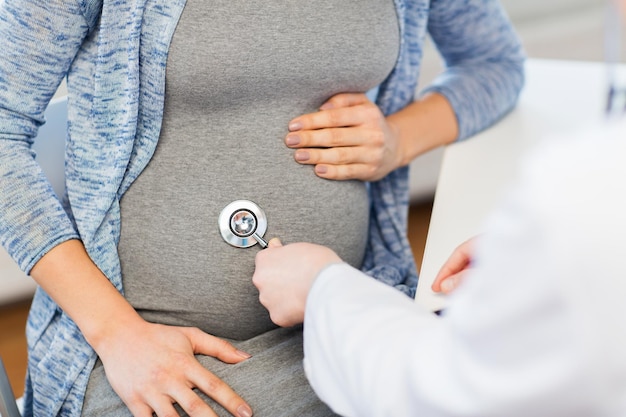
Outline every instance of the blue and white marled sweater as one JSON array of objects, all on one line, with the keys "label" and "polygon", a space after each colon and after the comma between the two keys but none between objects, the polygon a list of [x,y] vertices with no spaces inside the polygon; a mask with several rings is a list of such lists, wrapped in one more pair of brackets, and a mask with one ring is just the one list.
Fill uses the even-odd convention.
[{"label": "blue and white marled sweater", "polygon": [[[0,7],[0,242],[26,273],[53,247],[69,239],[81,239],[93,260],[119,290],[123,289],[116,247],[120,232],[119,199],[150,160],[158,140],[163,110],[165,70],[168,46],[186,0],[4,0]],[[402,40],[397,66],[380,88],[377,102],[386,114],[394,113],[413,101],[426,33],[431,34],[448,67],[429,89],[445,95],[454,108],[460,125],[461,140],[491,125],[513,107],[523,83],[523,50],[499,4],[494,0],[395,0]],[[42,290],[37,291],[27,326],[29,365],[25,399],[25,416],[80,415],[84,393],[96,355],[72,320]],[[408,199],[408,168],[402,168],[370,186],[372,208],[368,246],[364,268],[372,276],[413,296],[418,279],[406,234]],[[37,165],[30,147],[49,101],[63,78],[67,76],[69,116],[66,168],[68,203],[64,209]]]}]

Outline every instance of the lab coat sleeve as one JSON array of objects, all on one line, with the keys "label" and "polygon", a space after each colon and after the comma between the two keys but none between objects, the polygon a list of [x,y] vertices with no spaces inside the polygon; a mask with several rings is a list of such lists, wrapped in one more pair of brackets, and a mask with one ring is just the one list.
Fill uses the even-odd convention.
[{"label": "lab coat sleeve", "polygon": [[[315,392],[342,416],[499,417],[621,415],[607,412],[625,404],[626,383],[626,332],[623,327],[626,268],[619,253],[626,245],[626,193],[610,194],[624,188],[626,144],[606,164],[607,149],[583,148],[573,154],[571,141],[530,162],[518,187],[490,218],[477,250],[475,267],[452,297],[445,315],[441,318],[427,312],[400,293],[373,280],[346,265],[334,265],[322,271],[313,286],[307,302],[304,327],[305,370]],[[608,188],[598,187],[598,172],[614,169],[601,176]],[[602,219],[594,217],[599,210]]]}]

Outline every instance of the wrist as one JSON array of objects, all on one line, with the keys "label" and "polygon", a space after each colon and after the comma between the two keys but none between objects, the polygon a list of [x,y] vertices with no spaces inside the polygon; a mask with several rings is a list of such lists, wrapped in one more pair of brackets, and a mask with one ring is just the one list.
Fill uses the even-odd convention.
[{"label": "wrist", "polygon": [[106,314],[100,314],[96,317],[92,317],[89,321],[85,321],[82,327],[79,326],[90,346],[100,355],[109,350],[117,345],[119,340],[127,340],[130,336],[140,334],[147,323],[127,302],[125,306],[119,305],[112,310],[106,309],[110,313]]},{"label": "wrist", "polygon": [[389,131],[391,135],[396,146],[394,158],[394,169],[405,166],[409,164],[413,158],[409,155],[407,151],[407,147],[403,140],[401,125],[400,120],[398,120],[397,113],[391,115],[387,117],[387,123]]},{"label": "wrist", "polygon": [[390,129],[397,138],[399,166],[404,166],[409,164],[417,157],[431,150],[454,142],[458,135],[458,123],[454,111],[446,98],[438,93],[431,93],[413,102],[398,112],[388,116],[387,119]]}]

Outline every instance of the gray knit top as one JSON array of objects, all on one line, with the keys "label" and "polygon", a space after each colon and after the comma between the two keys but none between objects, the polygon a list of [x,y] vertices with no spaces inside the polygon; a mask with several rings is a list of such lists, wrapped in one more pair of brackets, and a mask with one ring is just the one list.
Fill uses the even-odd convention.
[{"label": "gray knit top", "polygon": [[121,238],[119,246],[125,295],[145,319],[162,323],[196,326],[211,334],[236,339],[246,339],[275,327],[258,301],[258,294],[251,281],[258,245],[247,249],[230,247],[221,237],[218,227],[219,212],[233,200],[251,199],[265,211],[268,219],[267,238],[280,237],[285,242],[307,241],[329,246],[350,264],[360,268],[368,235],[369,204],[364,183],[353,181],[328,181],[315,176],[312,166],[302,166],[293,160],[293,151],[284,145],[288,122],[296,116],[316,110],[328,98],[340,92],[364,92],[383,81],[394,66],[400,46],[398,22],[393,2],[372,0],[263,2],[259,1],[234,2],[225,0],[206,2],[188,0],[175,32],[167,60],[165,108],[160,139],[151,162],[121,199]]}]

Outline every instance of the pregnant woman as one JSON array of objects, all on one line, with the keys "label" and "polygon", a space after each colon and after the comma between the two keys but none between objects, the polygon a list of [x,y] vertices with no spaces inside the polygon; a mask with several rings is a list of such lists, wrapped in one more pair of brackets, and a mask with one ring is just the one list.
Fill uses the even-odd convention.
[{"label": "pregnant woman", "polygon": [[[412,296],[417,278],[406,235],[407,164],[416,156],[437,146],[471,136],[511,110],[523,82],[521,46],[496,0],[434,1],[372,0],[267,2],[128,0],[3,0],[0,11],[0,239],[15,261],[39,283],[27,326],[29,364],[25,395],[25,415],[168,416],[184,413],[194,416],[326,416],[334,414],[312,393],[303,372],[301,328],[278,329],[272,323],[251,281],[258,244],[244,249],[227,244],[217,225],[223,209],[235,200],[250,200],[259,206],[267,217],[267,237],[279,236],[283,242],[308,241],[328,246],[352,265]],[[63,78],[67,79],[69,119],[66,155],[67,196],[57,199],[29,150],[47,104]],[[448,68],[417,100],[413,99],[426,34],[434,39]]]}]

